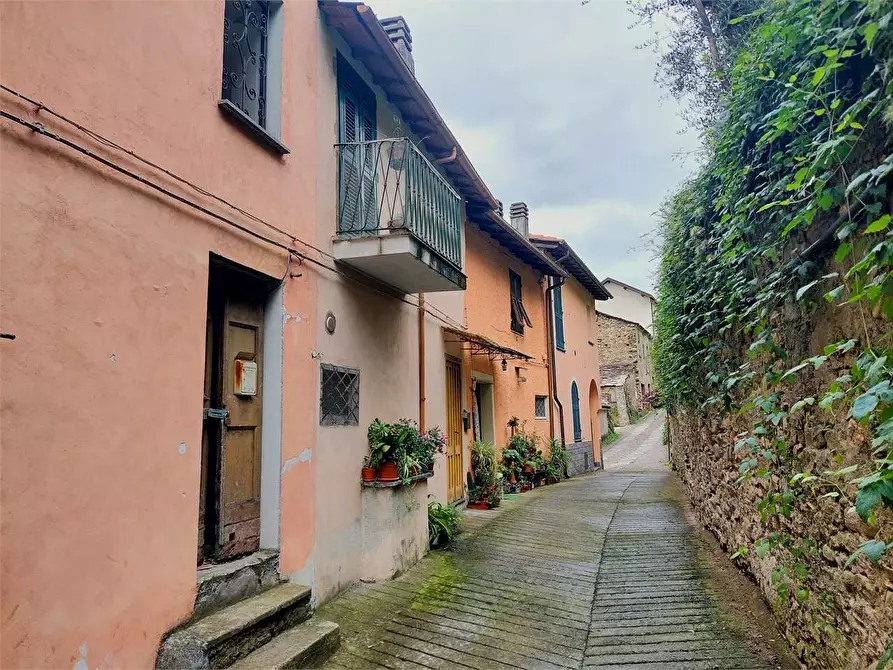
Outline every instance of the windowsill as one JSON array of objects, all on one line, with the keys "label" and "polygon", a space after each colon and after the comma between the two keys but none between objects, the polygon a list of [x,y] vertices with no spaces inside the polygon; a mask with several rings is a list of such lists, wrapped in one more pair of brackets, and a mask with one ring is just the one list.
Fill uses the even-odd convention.
[{"label": "windowsill", "polygon": [[548,417],[542,416],[543,417],[539,416],[535,417],[536,422],[537,421],[544,421],[548,420]]},{"label": "windowsill", "polygon": [[277,139],[254,121],[243,112],[236,105],[225,99],[221,99],[218,103],[219,108],[226,116],[232,120],[255,139],[262,143],[266,148],[280,155],[290,154],[290,150]]},{"label": "windowsill", "polygon": [[[380,481],[376,480],[371,482],[361,481],[362,486],[365,488],[394,488],[404,486],[404,484],[401,480],[389,481]],[[434,476],[432,472],[424,472],[410,478],[408,486],[411,485],[418,481],[426,480]]]},{"label": "windowsill", "polygon": [[513,328],[511,328],[511,332],[516,335],[521,336],[525,335],[524,334],[523,330],[521,331],[516,330]]},{"label": "windowsill", "polygon": [[556,349],[559,351],[564,352],[566,351],[566,347],[556,345]]}]

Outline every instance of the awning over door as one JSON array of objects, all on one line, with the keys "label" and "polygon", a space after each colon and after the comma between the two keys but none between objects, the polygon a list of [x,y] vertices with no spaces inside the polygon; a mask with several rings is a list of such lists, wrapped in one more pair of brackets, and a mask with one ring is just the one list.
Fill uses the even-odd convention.
[{"label": "awning over door", "polygon": [[485,336],[465,330],[444,327],[443,330],[447,338],[453,337],[444,341],[451,342],[459,342],[470,345],[468,348],[472,355],[485,355],[492,361],[523,360],[528,361],[533,359],[533,357],[517,350],[501,345]]}]

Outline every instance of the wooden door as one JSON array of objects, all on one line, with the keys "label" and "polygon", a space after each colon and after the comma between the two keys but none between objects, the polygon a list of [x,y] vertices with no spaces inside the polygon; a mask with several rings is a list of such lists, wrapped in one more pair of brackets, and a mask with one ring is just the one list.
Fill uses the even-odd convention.
[{"label": "wooden door", "polygon": [[[263,308],[265,292],[257,281],[233,270],[212,266],[209,289],[204,400],[198,560],[224,560],[259,549],[261,441]],[[241,381],[241,375],[257,365],[253,395]]]},{"label": "wooden door", "polygon": [[[262,393],[261,389],[263,326],[263,306],[241,295],[227,295],[223,334],[223,407],[227,412],[221,445],[219,503],[220,516],[219,531],[219,558],[226,558],[255,551],[259,546],[260,512],[261,422]],[[245,362],[257,364],[254,395],[239,394]]]},{"label": "wooden door", "polygon": [[463,477],[464,473],[462,453],[462,379],[460,363],[449,358],[446,362],[447,433],[447,470],[448,498],[451,503],[463,497]]}]

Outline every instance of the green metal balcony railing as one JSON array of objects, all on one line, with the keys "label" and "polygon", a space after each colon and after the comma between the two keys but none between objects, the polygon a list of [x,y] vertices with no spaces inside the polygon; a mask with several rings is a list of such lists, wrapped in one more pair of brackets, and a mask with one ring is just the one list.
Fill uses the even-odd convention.
[{"label": "green metal balcony railing", "polygon": [[461,269],[461,198],[408,138],[395,138],[336,145],[339,155],[339,200],[338,233],[341,238],[379,236],[404,232],[412,235],[457,269]]}]

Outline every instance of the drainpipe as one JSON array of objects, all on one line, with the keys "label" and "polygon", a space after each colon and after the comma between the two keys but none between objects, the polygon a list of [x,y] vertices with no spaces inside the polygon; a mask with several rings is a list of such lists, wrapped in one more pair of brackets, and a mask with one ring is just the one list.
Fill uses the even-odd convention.
[{"label": "drainpipe", "polygon": [[[565,277],[559,277],[556,282],[552,282],[546,291],[546,296],[549,349],[549,355],[551,370],[552,382],[553,400],[558,407],[559,411],[559,424],[561,440],[562,444],[566,444],[565,428],[564,421],[563,406],[559,398],[557,379],[557,375],[555,351],[555,337],[553,320],[554,314],[552,293],[555,289],[565,284]],[[562,258],[555,262],[560,265],[571,255],[568,251]]]},{"label": "drainpipe", "polygon": [[425,364],[425,296],[421,292],[418,297],[418,342],[419,364],[419,430],[425,430],[426,391]]}]

